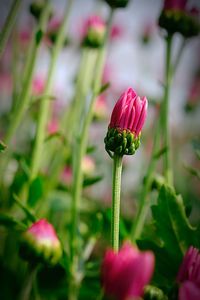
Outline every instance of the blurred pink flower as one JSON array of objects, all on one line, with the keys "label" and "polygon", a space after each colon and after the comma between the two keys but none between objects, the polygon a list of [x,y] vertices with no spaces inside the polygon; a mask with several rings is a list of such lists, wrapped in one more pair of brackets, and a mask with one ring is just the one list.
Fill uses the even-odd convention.
[{"label": "blurred pink flower", "polygon": [[61,180],[64,185],[71,185],[73,176],[72,169],[70,166],[65,166],[62,172],[61,176]]},{"label": "blurred pink flower", "polygon": [[111,249],[106,251],[103,261],[102,266],[101,272],[102,284],[106,295],[112,296],[118,300],[126,300],[131,299],[135,297],[139,297],[143,295],[143,290],[145,285],[147,285],[150,281],[154,271],[154,260],[155,262],[154,254],[150,251],[140,252],[137,248],[133,246],[127,241],[122,247],[118,253],[116,253]]},{"label": "blurred pink flower", "polygon": [[94,110],[94,117],[99,120],[105,119],[107,115],[108,109],[105,97],[104,95],[100,95],[97,99],[95,103]]},{"label": "blurred pink flower", "polygon": [[32,34],[30,30],[28,29],[23,28],[19,33],[19,39],[20,43],[24,49],[25,48],[28,46],[28,45],[31,39]]},{"label": "blurred pink flower", "polygon": [[54,228],[46,219],[40,219],[31,225],[23,234],[23,246],[21,252],[24,258],[32,261],[37,260],[48,263],[53,265],[57,263],[61,257],[62,253],[61,243],[58,238]]},{"label": "blurred pink flower", "polygon": [[81,37],[82,43],[86,45],[87,46],[97,47],[101,45],[102,44],[105,32],[106,25],[105,23],[101,17],[97,15],[92,15],[85,20],[80,30]]},{"label": "blurred pink flower", "polygon": [[56,133],[57,131],[58,133],[59,127],[59,123],[57,119],[53,118],[48,124],[48,134],[49,134],[51,135]]},{"label": "blurred pink flower", "polygon": [[120,24],[114,24],[111,29],[111,31],[110,36],[111,40],[115,40],[121,38],[123,35],[124,31]]},{"label": "blurred pink flower", "polygon": [[32,92],[34,96],[38,96],[42,94],[44,90],[45,84],[45,82],[43,78],[41,77],[36,77],[33,79],[32,86]]},{"label": "blurred pink flower", "polygon": [[193,247],[194,246],[190,246],[184,257],[181,265],[179,269],[177,277],[177,281],[180,285],[179,292],[179,300],[196,300],[200,299],[200,253],[198,249]]},{"label": "blurred pink flower", "polygon": [[115,105],[112,113],[109,128],[118,128],[121,130],[127,130],[133,132],[136,138],[140,133],[146,119],[148,102],[146,97],[141,98],[134,92],[132,88],[128,88],[121,96]]},{"label": "blurred pink flower", "polygon": [[187,2],[187,0],[165,0],[164,3],[164,10],[185,10]]},{"label": "blurred pink flower", "polygon": [[32,225],[27,231],[27,232],[37,243],[42,244],[48,244],[53,246],[57,246],[60,243],[54,228],[53,227],[46,219],[40,219],[40,220],[32,224]]},{"label": "blurred pink flower", "polygon": [[92,157],[88,155],[84,156],[84,157],[82,161],[82,164],[81,165],[83,174],[88,175],[86,176],[92,175],[93,171],[94,173],[95,167],[95,163]]}]

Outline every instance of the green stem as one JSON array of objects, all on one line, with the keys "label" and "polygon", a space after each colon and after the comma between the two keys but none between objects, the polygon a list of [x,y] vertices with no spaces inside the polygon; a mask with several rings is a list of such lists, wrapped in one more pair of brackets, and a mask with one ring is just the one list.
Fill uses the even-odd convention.
[{"label": "green stem", "polygon": [[2,55],[6,45],[8,39],[16,18],[16,16],[19,10],[20,6],[20,5],[22,2],[22,0],[13,0],[13,2],[10,11],[8,15],[5,23],[2,30],[0,37],[0,59]]},{"label": "green stem", "polygon": [[16,109],[15,109],[12,117],[12,121],[5,137],[5,140],[6,144],[9,144],[14,134],[17,129],[26,110],[28,106],[30,98],[31,89],[32,81],[38,50],[40,45],[42,41],[42,39],[39,40],[41,41],[36,41],[36,36],[39,30],[45,31],[49,17],[50,12],[50,8],[48,2],[47,3],[43,11],[42,15],[34,35],[30,46],[26,64],[25,66],[24,75],[24,82],[21,91],[20,95],[18,96]]},{"label": "green stem", "polygon": [[33,289],[33,284],[36,279],[37,272],[38,270],[38,266],[37,266],[30,268],[28,271],[26,279],[24,283],[24,287],[19,297],[19,300],[26,300],[30,299],[31,295],[32,287]]},{"label": "green stem", "polygon": [[165,78],[165,87],[163,104],[162,111],[163,132],[165,147],[166,145],[166,151],[164,155],[164,175],[167,183],[173,185],[173,176],[171,162],[171,147],[170,143],[169,124],[168,118],[169,114],[169,101],[170,87],[172,78],[171,61],[172,36],[170,35],[169,35],[166,40],[166,57]]},{"label": "green stem", "polygon": [[[100,48],[97,56],[95,72],[95,78],[94,83],[92,88],[92,92],[90,104],[87,114],[86,114],[82,130],[78,141],[76,141],[75,150],[73,157],[77,160],[73,164],[73,172],[74,176],[73,181],[73,190],[71,212],[71,221],[72,225],[71,230],[71,281],[70,285],[73,287],[69,289],[73,291],[74,280],[76,282],[76,276],[79,252],[78,249],[78,235],[77,237],[80,200],[82,192],[83,175],[81,167],[81,163],[86,151],[88,139],[89,128],[92,120],[93,112],[95,101],[98,95],[99,90],[101,83],[102,73],[105,60],[105,48],[111,26],[113,14],[113,10],[111,10],[108,22],[107,30],[105,36],[104,43],[104,47]],[[69,299],[76,299],[69,295]]]},{"label": "green stem", "polygon": [[[41,102],[38,124],[36,134],[35,144],[34,146],[31,164],[30,173],[30,179],[29,177],[30,182],[34,180],[38,173],[40,166],[41,159],[43,150],[44,142],[46,131],[47,119],[48,121],[49,107],[50,103],[48,99],[44,97]],[[65,31],[71,7],[73,0],[71,0],[67,2],[67,3],[62,24],[58,32],[57,38],[54,46],[52,50],[52,57],[48,72],[47,80],[45,88],[44,95],[49,95],[52,87],[54,71],[56,66],[57,58],[63,46],[65,37]]]},{"label": "green stem", "polygon": [[160,121],[158,118],[158,122],[156,125],[156,129],[154,137],[154,141],[153,146],[152,153],[147,172],[145,179],[144,185],[140,195],[139,203],[139,207],[135,218],[131,232],[131,237],[133,242],[135,242],[140,236],[143,229],[146,218],[149,208],[150,203],[148,197],[148,193],[150,189],[152,182],[152,176],[155,169],[156,164],[156,160],[155,155],[157,153],[160,142],[160,128],[159,123],[160,125]]},{"label": "green stem", "polygon": [[119,232],[120,212],[120,200],[121,182],[122,162],[122,156],[116,155],[115,153],[113,160],[114,160],[113,171],[113,177],[112,196],[112,210],[111,229],[111,244],[114,251],[118,252],[119,246]]}]

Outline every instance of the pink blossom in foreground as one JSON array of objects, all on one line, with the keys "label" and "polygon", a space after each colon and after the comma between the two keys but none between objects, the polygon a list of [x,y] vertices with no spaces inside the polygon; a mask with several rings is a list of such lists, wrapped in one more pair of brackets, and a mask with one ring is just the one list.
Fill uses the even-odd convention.
[{"label": "pink blossom in foreground", "polygon": [[184,257],[177,276],[177,281],[180,285],[179,292],[179,300],[199,300],[200,298],[200,254],[199,250],[191,246],[186,253]]},{"label": "pink blossom in foreground", "polygon": [[112,296],[113,299],[122,300],[126,300],[131,299],[134,297],[139,297],[143,295],[143,290],[145,285],[149,283],[153,274],[155,261],[154,254],[150,251],[141,252],[137,248],[133,246],[127,241],[122,247],[118,253],[116,253],[111,249],[106,251],[103,261],[102,266],[101,272],[102,284],[106,295]]},{"label": "pink blossom in foreground", "polygon": [[112,113],[109,128],[118,128],[121,130],[128,130],[134,133],[135,137],[137,137],[140,133],[146,119],[148,102],[146,97],[141,98],[136,94],[132,88],[128,88],[121,96],[115,105]]}]

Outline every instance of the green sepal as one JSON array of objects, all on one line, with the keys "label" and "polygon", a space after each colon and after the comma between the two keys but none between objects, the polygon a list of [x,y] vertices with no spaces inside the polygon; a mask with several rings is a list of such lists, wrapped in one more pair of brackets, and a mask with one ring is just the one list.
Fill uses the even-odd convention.
[{"label": "green sepal", "polygon": [[140,135],[137,137],[134,136],[134,133],[130,132],[130,130],[122,130],[119,128],[108,128],[107,134],[104,140],[105,145],[105,149],[112,158],[112,156],[110,152],[112,152],[119,155],[133,155],[138,148],[140,144]]},{"label": "green sepal", "polygon": [[116,8],[122,8],[126,7],[129,1],[130,0],[105,0],[105,2],[106,2],[111,6],[109,7]]},{"label": "green sepal", "polygon": [[21,237],[19,253],[22,258],[35,264],[41,263],[53,266],[57,264],[61,258],[62,256],[62,249],[60,243],[56,245],[51,245],[47,243],[43,242],[39,242],[28,232],[24,232]]},{"label": "green sepal", "polygon": [[169,35],[171,35],[177,32],[181,34],[186,38],[192,37],[198,35],[200,31],[200,25],[197,19],[188,13],[184,12],[185,11],[173,10],[164,10],[161,14],[158,22],[159,26],[163,28],[167,31]]}]

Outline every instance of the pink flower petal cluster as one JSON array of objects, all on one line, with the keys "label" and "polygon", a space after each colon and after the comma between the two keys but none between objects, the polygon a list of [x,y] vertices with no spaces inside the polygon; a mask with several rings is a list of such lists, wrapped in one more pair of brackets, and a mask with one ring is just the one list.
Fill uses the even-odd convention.
[{"label": "pink flower petal cluster", "polygon": [[128,130],[134,133],[135,137],[137,137],[140,133],[146,119],[148,102],[146,97],[140,98],[132,88],[128,88],[121,96],[115,105],[112,113],[109,128],[118,128],[121,130]]},{"label": "pink flower petal cluster", "polygon": [[40,220],[32,224],[32,225],[27,231],[28,234],[39,244],[46,244],[54,246],[56,246],[60,245],[60,242],[55,231],[54,227],[45,219],[40,219]]},{"label": "pink flower petal cluster", "polygon": [[200,254],[199,250],[191,246],[188,250],[185,255],[177,276],[177,282],[180,283],[179,294],[179,300],[199,300],[200,298]]},{"label": "pink flower petal cluster", "polygon": [[129,299],[133,297],[139,297],[143,295],[144,286],[148,284],[153,274],[154,268],[155,259],[153,253],[149,251],[144,252],[140,252],[137,248],[133,246],[127,241],[122,247],[118,253],[115,253],[112,249],[106,251],[103,261],[101,273],[102,277],[102,283],[104,290],[106,294],[113,297],[118,300],[125,300]]},{"label": "pink flower petal cluster", "polygon": [[81,30],[81,35],[83,40],[88,34],[90,30],[93,30],[97,32],[104,32],[105,28],[105,23],[100,16],[96,15],[93,15],[87,18],[83,24]]}]

